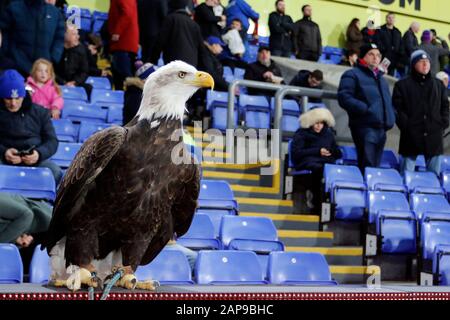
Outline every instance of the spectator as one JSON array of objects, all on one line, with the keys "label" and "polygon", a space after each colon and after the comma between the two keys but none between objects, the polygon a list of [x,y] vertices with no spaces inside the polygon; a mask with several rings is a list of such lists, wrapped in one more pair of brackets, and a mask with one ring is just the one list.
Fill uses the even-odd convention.
[{"label": "spectator", "polygon": [[432,32],[426,29],[423,33],[421,38],[422,42],[419,47],[419,49],[424,50],[428,55],[430,59],[431,65],[431,73],[433,78],[440,70],[440,62],[439,60],[441,56],[445,56],[450,54],[449,48],[445,40],[442,44],[443,48],[435,46],[431,43],[432,39]]},{"label": "spectator", "polygon": [[234,19],[231,24],[228,30],[222,37],[223,41],[224,41],[228,48],[230,58],[239,60],[243,57],[245,52],[245,48],[244,43],[239,33],[242,31],[242,22],[238,19]]},{"label": "spectator", "polygon": [[363,44],[363,35],[360,29],[360,20],[356,18],[354,18],[349,25],[346,32],[346,49],[349,51],[357,52],[355,53],[358,54],[360,48]]},{"label": "spectator", "polygon": [[[342,157],[341,151],[337,145],[335,139],[334,134],[331,128],[335,126],[335,119],[329,110],[325,108],[315,108],[301,115],[300,120],[301,128],[296,131],[293,138],[291,148],[292,159],[295,166],[296,170],[308,170],[312,172],[312,186],[311,184],[313,204],[309,206],[319,210],[321,202],[321,184],[323,176],[323,168],[326,163],[335,163],[336,160]],[[307,196],[308,201],[311,196]]]},{"label": "spectator", "polygon": [[3,37],[3,48],[4,52],[14,63],[15,68],[24,75],[28,75],[32,67],[33,62],[39,58],[44,58],[55,64],[60,62],[64,47],[64,19],[60,12],[55,6],[48,4],[43,0],[24,0],[22,1],[12,1],[10,5],[4,10],[0,19],[0,27]]},{"label": "spectator", "polygon": [[416,36],[420,29],[420,25],[418,22],[415,22],[411,23],[410,27],[405,33],[402,40],[404,57],[403,60],[405,67],[405,74],[409,74],[409,62],[411,55],[414,51],[418,49],[419,45],[418,40]]},{"label": "spectator", "polygon": [[[296,76],[291,80],[290,85],[295,86],[306,88],[315,89],[321,89],[322,87],[323,75],[322,71],[318,70],[311,71],[305,70],[300,70]],[[319,98],[314,98],[310,97],[309,100],[311,102],[319,103],[323,101]],[[300,103],[301,97],[297,97],[293,98]]]},{"label": "spectator", "polygon": [[316,23],[312,21],[312,7],[309,5],[302,6],[303,18],[295,23],[294,30],[294,44],[296,56],[299,60],[300,59],[317,62],[322,53],[322,42],[321,35],[319,27]]},{"label": "spectator", "polygon": [[151,57],[152,52],[164,21],[168,13],[168,0],[140,0],[138,3],[139,27],[140,42],[142,49],[142,60],[145,62],[149,62]]},{"label": "spectator", "polygon": [[139,32],[137,10],[137,5],[136,1],[124,0],[111,0],[108,18],[108,29],[110,36],[109,48],[112,55],[112,69],[114,86],[116,90],[122,90],[125,78],[132,76],[133,70],[133,65],[138,51],[139,43]]},{"label": "spectator", "polygon": [[210,36],[219,37],[221,36],[221,28],[218,23],[227,21],[225,15],[216,16],[214,12],[214,7],[218,5],[218,0],[206,0],[205,2],[199,5],[195,9],[195,21],[199,24],[203,38],[206,39]]},{"label": "spectator", "polygon": [[449,86],[449,76],[446,72],[442,71],[437,74],[436,75],[436,79],[440,80],[444,85],[445,88],[448,88]]},{"label": "spectator", "polygon": [[[358,58],[358,54],[356,51],[350,50],[346,52],[344,60],[340,63],[340,65],[345,66],[353,67],[357,64]],[[359,48],[358,51],[359,53]]]},{"label": "spectator", "polygon": [[[164,249],[165,250],[174,250],[182,252],[186,257],[190,266],[192,273],[194,270],[195,266],[198,255],[199,254],[195,251],[181,245],[177,243],[175,239],[171,239],[166,245]],[[176,235],[174,235],[174,238],[176,238]]]},{"label": "spectator", "polygon": [[[267,82],[275,84],[285,84],[280,70],[276,64],[271,58],[271,53],[268,47],[261,46],[258,51],[257,61],[251,64],[249,64],[244,75],[244,79],[262,82]],[[258,95],[273,96],[273,91],[271,91],[260,89],[248,88],[248,93],[251,95]]]},{"label": "spectator", "polygon": [[[0,77],[0,153],[2,156],[0,162],[4,164],[29,166],[46,167],[52,171],[56,181],[58,183],[62,176],[61,168],[48,159],[57,151],[58,141],[48,111],[42,107],[32,103],[31,98],[26,93],[25,88],[24,79],[16,70],[6,70]],[[24,155],[18,152],[28,150],[30,154]]]},{"label": "spectator", "polygon": [[289,15],[285,15],[285,0],[277,0],[275,4],[277,10],[269,15],[270,43],[270,48],[273,55],[277,56],[288,57],[288,58],[292,55],[293,51],[293,46],[292,42],[293,30],[294,24],[292,19]]},{"label": "spectator", "polygon": [[411,74],[405,79],[398,81],[395,85],[393,95],[393,103],[397,113],[397,124],[401,132],[399,150],[399,154],[403,156],[403,160],[401,166],[401,172],[410,171],[415,171],[416,156],[424,154],[428,170],[440,175],[440,157],[443,153],[443,134],[445,130],[449,125],[449,103],[446,89],[439,80],[434,78],[431,73],[430,57],[424,50],[416,50],[411,57]]},{"label": "spectator", "polygon": [[369,20],[366,27],[362,29],[363,39],[363,44],[375,44],[379,49],[381,52],[383,49],[379,30],[380,29],[375,26],[375,22],[371,20]]},{"label": "spectator", "polygon": [[379,167],[386,139],[386,131],[393,127],[395,120],[395,116],[387,81],[383,78],[383,74],[377,69],[381,61],[381,53],[375,44],[366,44],[361,48],[359,60],[357,66],[345,72],[342,76],[338,91],[338,97],[339,105],[348,112],[350,130],[357,150],[358,160],[358,165],[363,173],[365,167]]},{"label": "spectator", "polygon": [[215,85],[215,89],[219,91],[228,91],[228,83],[224,80],[223,75],[223,66],[217,57],[221,54],[223,50],[222,46],[226,45],[218,37],[210,36],[205,44],[207,49],[202,57],[202,61],[200,69],[209,73],[213,77]]},{"label": "spectator", "polygon": [[69,86],[76,86],[83,87],[86,91],[89,97],[92,90],[92,86],[86,82],[89,72],[88,57],[86,49],[82,44],[80,44],[78,31],[75,25],[68,25],[66,29],[63,57],[58,65],[56,65],[56,79],[59,84]]},{"label": "spectator", "polygon": [[64,105],[64,99],[63,101],[61,90],[55,81],[55,75],[53,67],[50,61],[43,59],[38,59],[33,65],[30,76],[27,80],[27,84],[31,87],[32,91],[31,96],[32,102],[46,108],[50,113],[52,119],[60,119],[61,111]]},{"label": "spectator", "polygon": [[156,65],[162,51],[163,59],[166,64],[176,60],[181,60],[196,67],[198,66],[204,47],[203,41],[200,28],[191,18],[187,9],[188,0],[170,0],[169,5],[171,12],[164,21],[163,25],[160,31],[159,36],[152,55],[151,62]]},{"label": "spectator", "polygon": [[0,206],[2,209],[0,212],[0,243],[13,243],[21,248],[25,248],[31,245],[34,239],[33,235],[42,234],[47,231],[52,215],[52,208],[49,203],[43,200],[35,200],[16,194],[0,193]]},{"label": "spectator", "polygon": [[402,35],[400,31],[395,26],[395,13],[388,13],[386,17],[386,24],[381,27],[380,32],[380,40],[382,44],[383,51],[381,52],[383,56],[388,59],[391,63],[388,69],[388,75],[394,76],[396,68],[397,69],[403,70],[402,55]]},{"label": "spectator", "polygon": [[110,72],[107,70],[103,70],[99,69],[97,63],[98,59],[98,55],[102,48],[102,41],[99,36],[92,34],[88,34],[88,44],[84,47],[87,49],[88,63],[89,68],[88,75],[96,77],[106,77],[110,78]]},{"label": "spectator", "polygon": [[140,106],[141,102],[143,89],[146,78],[153,72],[157,69],[153,64],[149,63],[145,63],[145,64],[141,61],[137,61],[135,64],[136,71],[134,77],[129,77],[126,79],[124,84],[125,88],[124,104],[123,115],[123,123],[126,124],[130,122],[135,116]]},{"label": "spectator", "polygon": [[[442,38],[438,36],[437,37],[437,33],[435,29],[430,29],[430,30],[432,34],[432,41],[431,43],[435,46],[439,48],[448,48],[448,43]],[[440,56],[440,70],[444,70],[448,63],[449,62],[448,55],[442,55],[444,56]]]}]

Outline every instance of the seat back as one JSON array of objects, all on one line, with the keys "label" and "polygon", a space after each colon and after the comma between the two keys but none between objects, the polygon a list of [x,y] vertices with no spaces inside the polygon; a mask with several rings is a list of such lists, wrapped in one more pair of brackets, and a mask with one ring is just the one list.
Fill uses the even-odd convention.
[{"label": "seat back", "polygon": [[336,285],[337,283],[332,279],[328,264],[326,260],[322,254],[318,253],[288,252],[271,252],[269,256],[268,271],[269,282],[272,284],[285,285],[293,284],[314,285]]},{"label": "seat back", "polygon": [[389,149],[385,149],[383,152],[380,166],[383,168],[386,168],[399,169],[399,160],[397,156],[394,151]]},{"label": "seat back", "polygon": [[433,259],[433,254],[435,251],[437,245],[450,245],[450,214],[436,213],[434,214],[425,214],[422,221],[421,226],[421,233],[420,233],[422,249],[422,258],[426,260]]},{"label": "seat back", "polygon": [[264,96],[254,96],[243,94],[241,94],[239,98],[239,105],[241,109],[254,110],[262,110],[266,111],[269,110],[269,104],[267,100]]},{"label": "seat back", "polygon": [[324,170],[325,186],[325,192],[331,192],[331,186],[334,182],[339,181],[351,182],[360,183],[364,183],[363,177],[362,177],[361,173],[357,167],[353,166],[345,166],[329,164],[325,164]]},{"label": "seat back", "polygon": [[216,250],[212,251],[200,251],[196,262],[195,273],[195,277],[198,284],[262,284],[266,283],[263,278],[263,274],[257,256],[254,252],[248,251],[220,250]]},{"label": "seat back", "polygon": [[116,90],[115,91],[103,89],[93,89],[91,95],[91,103],[94,103],[99,106],[103,106],[103,105],[108,107],[111,104],[116,104],[123,105],[124,103],[124,91]]},{"label": "seat back", "polygon": [[389,191],[396,186],[400,187],[400,189],[403,189],[403,180],[399,173],[394,169],[369,168],[365,168],[365,180],[367,184],[368,190],[387,190]]},{"label": "seat back", "polygon": [[70,165],[75,156],[81,147],[81,143],[68,143],[60,142],[57,151],[51,158],[52,161],[62,168],[68,168]]},{"label": "seat back", "polygon": [[67,142],[76,142],[78,137],[78,131],[77,129],[70,120],[66,119],[52,119],[52,121],[58,140],[58,141]]},{"label": "seat back", "polygon": [[80,105],[66,105],[63,109],[62,114],[62,118],[77,122],[86,122],[105,123],[107,118],[107,110],[93,105],[86,106]]},{"label": "seat back", "polygon": [[0,284],[8,284],[23,283],[23,266],[21,257],[18,249],[16,245],[3,243],[0,246]]},{"label": "seat back", "polygon": [[[298,117],[299,116],[301,112],[299,104],[294,100],[283,99],[282,104],[282,114],[286,114],[293,115]],[[271,98],[270,102],[270,106],[272,114],[273,116],[275,112],[275,98]]]},{"label": "seat back", "polygon": [[437,276],[438,280],[438,285],[445,286],[450,286],[450,245],[437,245],[434,252],[433,257],[433,274]]},{"label": "seat back", "polygon": [[369,223],[375,223],[377,219],[378,214],[383,210],[409,211],[410,209],[408,201],[406,197],[403,193],[394,192],[376,191],[371,191],[368,193],[369,207]]},{"label": "seat back", "polygon": [[41,249],[41,245],[36,246],[30,263],[29,272],[29,279],[30,283],[43,284],[48,282],[50,278],[51,273],[50,262],[50,258],[46,250],[42,251]]},{"label": "seat back", "polygon": [[355,165],[355,167],[358,163],[357,156],[357,152],[355,147],[353,146],[340,146],[341,151],[342,153],[342,157],[339,161],[339,164],[348,165]]},{"label": "seat back", "polygon": [[220,228],[222,220],[223,215],[228,215],[232,213],[235,213],[235,211],[228,210],[224,209],[213,209],[203,208],[199,208],[195,211],[197,215],[206,215],[209,217],[214,229],[214,238],[219,238],[220,232]]},{"label": "seat back", "polygon": [[104,77],[95,77],[91,76],[87,78],[86,83],[92,85],[93,89],[100,89],[111,90],[111,84],[108,78]]},{"label": "seat back", "polygon": [[107,115],[107,123],[117,124],[118,125],[122,125],[123,123],[123,107],[118,105],[113,105],[108,108]]},{"label": "seat back", "polygon": [[110,127],[112,125],[110,124],[97,123],[87,122],[82,122],[79,129],[79,135],[78,140],[80,143],[84,143],[89,137],[97,132],[105,129]]},{"label": "seat back", "polygon": [[0,165],[0,192],[4,192],[16,194],[35,199],[43,199],[53,201],[56,196],[56,190],[55,179],[50,169],[37,167],[29,167],[9,166]]},{"label": "seat back", "polygon": [[406,171],[404,176],[405,184],[409,192],[414,192],[422,188],[432,188],[441,189],[440,183],[436,175],[432,172],[418,172]]},{"label": "seat back", "polygon": [[221,180],[207,180],[201,179],[201,187],[199,197],[199,207],[205,208],[205,207],[218,209],[222,208],[227,209],[232,209],[237,210],[237,203],[234,197],[234,195],[228,182]]},{"label": "seat back", "polygon": [[213,224],[209,216],[205,214],[196,213],[194,216],[190,226],[186,234],[185,234],[180,238],[188,238],[209,239],[214,239],[215,237]]},{"label": "seat back", "polygon": [[61,86],[62,95],[66,103],[66,100],[79,100],[87,102],[88,101],[88,97],[86,92],[84,88],[82,87]]},{"label": "seat back", "polygon": [[450,214],[450,206],[447,200],[443,195],[421,194],[413,194],[410,202],[411,206],[411,210],[415,212],[418,219],[421,220],[424,214],[428,212],[435,213],[443,213]]},{"label": "seat back", "polygon": [[152,280],[156,280],[163,284],[192,284],[191,270],[187,258],[181,251],[175,250],[163,249],[152,262],[144,266],[138,266],[135,275],[139,281]]}]

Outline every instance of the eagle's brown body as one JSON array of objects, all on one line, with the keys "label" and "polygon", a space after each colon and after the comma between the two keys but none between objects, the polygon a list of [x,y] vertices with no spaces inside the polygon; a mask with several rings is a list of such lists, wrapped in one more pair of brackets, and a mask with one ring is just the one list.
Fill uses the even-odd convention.
[{"label": "eagle's brown body", "polygon": [[54,245],[62,238],[66,236],[65,251],[66,264],[87,265],[94,259],[104,259],[111,251],[118,250],[122,252],[123,265],[130,266],[134,269],[139,265],[143,265],[152,261],[176,232],[179,237],[188,230],[195,211],[199,190],[199,171],[196,164],[174,164],[171,159],[172,150],[181,141],[172,141],[171,137],[175,130],[181,129],[181,120],[158,119],[159,124],[153,128],[149,120],[137,121],[137,117],[127,127],[112,127],[96,134],[89,138],[82,147],[69,168],[58,191],[47,239],[44,244],[49,253]]}]

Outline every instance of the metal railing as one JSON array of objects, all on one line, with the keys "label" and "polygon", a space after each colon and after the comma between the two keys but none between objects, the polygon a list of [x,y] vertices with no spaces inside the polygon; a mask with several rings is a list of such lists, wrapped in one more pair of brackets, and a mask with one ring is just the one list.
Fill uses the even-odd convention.
[{"label": "metal railing", "polygon": [[267,83],[248,80],[235,80],[229,85],[228,92],[227,128],[228,129],[234,129],[234,109],[235,91],[238,86],[244,86],[248,88],[264,89],[267,90],[276,91],[275,98],[274,128],[279,130],[278,138],[279,154],[280,158],[282,155],[282,104],[283,100],[286,95],[295,96],[302,96],[302,105],[304,110],[308,103],[308,98],[320,98],[337,100],[337,92],[324,90],[290,86]]}]

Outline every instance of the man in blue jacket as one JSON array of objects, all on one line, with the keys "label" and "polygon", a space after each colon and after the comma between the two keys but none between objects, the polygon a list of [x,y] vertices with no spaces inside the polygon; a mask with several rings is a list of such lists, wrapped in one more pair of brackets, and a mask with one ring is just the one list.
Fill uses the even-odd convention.
[{"label": "man in blue jacket", "polygon": [[31,70],[33,62],[39,58],[44,58],[54,63],[59,63],[63,52],[65,27],[64,26],[64,19],[60,11],[54,6],[45,2],[45,0],[24,0],[22,1],[13,1],[2,13],[0,17],[0,28],[3,38],[3,50],[7,57],[11,58],[14,62],[15,68],[24,75],[28,75]]},{"label": "man in blue jacket", "polygon": [[26,94],[24,82],[24,78],[15,70],[6,70],[0,76],[0,164],[5,164],[19,166],[28,166],[47,167],[53,172],[57,184],[62,176],[61,169],[49,159],[56,151],[58,146],[58,142],[54,128],[48,110],[38,105],[32,103],[30,96]]},{"label": "man in blue jacket", "polygon": [[388,84],[383,77],[383,73],[378,69],[382,57],[379,48],[374,44],[366,44],[360,48],[360,58],[356,67],[344,73],[341,79],[338,91],[338,100],[341,107],[347,111],[349,119],[349,124],[358,155],[358,165],[363,173],[365,167],[379,167],[386,139],[386,131],[392,128],[395,122],[395,116]]}]

